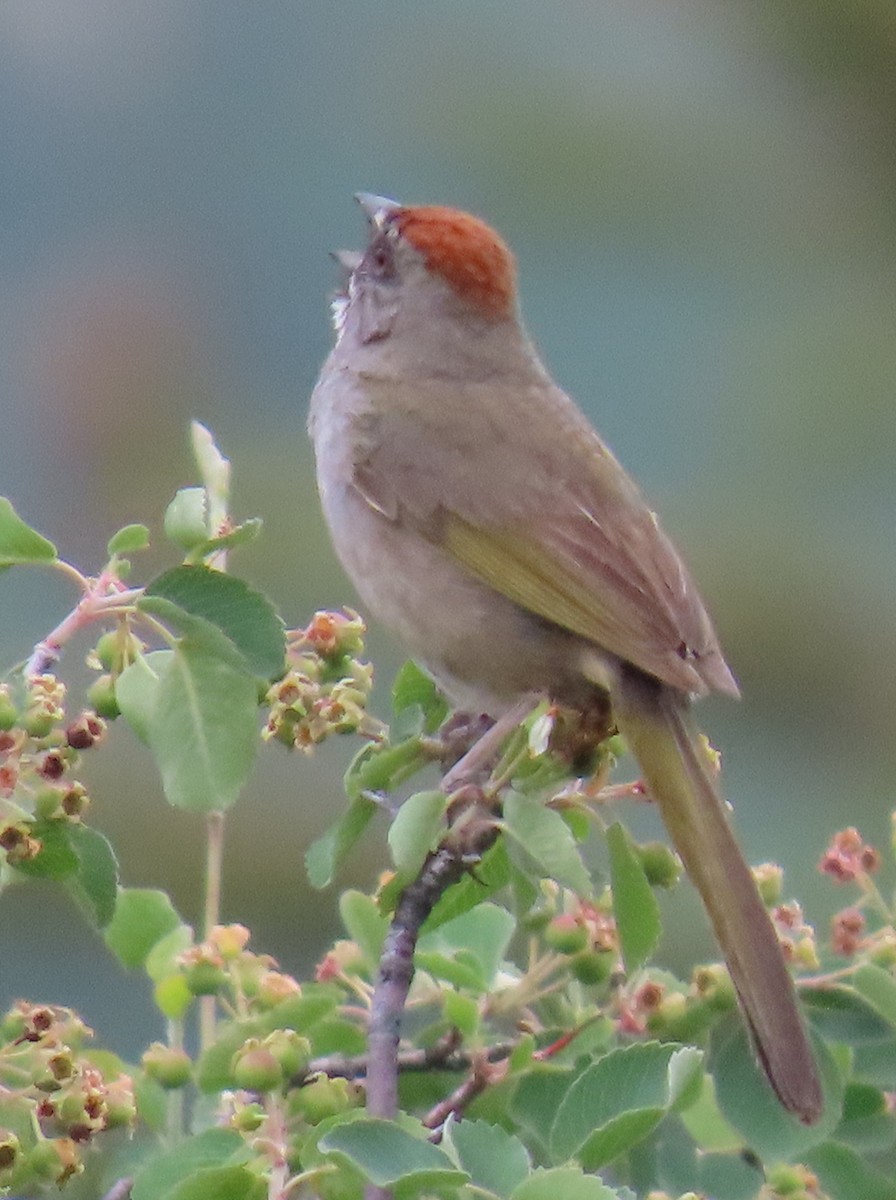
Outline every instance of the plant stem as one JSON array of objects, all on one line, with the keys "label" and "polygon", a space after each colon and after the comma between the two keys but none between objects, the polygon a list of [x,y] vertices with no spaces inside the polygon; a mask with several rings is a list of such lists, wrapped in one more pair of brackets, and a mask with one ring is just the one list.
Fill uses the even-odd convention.
[{"label": "plant stem", "polygon": [[[206,862],[205,895],[203,922],[203,940],[207,942],[214,927],[220,923],[220,916],[224,836],[224,812],[215,810],[206,816]],[[203,996],[200,1005],[200,1044],[203,1051],[214,1042],[216,1028],[216,1008],[214,996]]]}]

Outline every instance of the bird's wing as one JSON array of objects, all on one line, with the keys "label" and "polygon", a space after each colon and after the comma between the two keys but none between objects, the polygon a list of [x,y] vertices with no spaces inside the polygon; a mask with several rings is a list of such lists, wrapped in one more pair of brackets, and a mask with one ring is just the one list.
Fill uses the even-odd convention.
[{"label": "bird's wing", "polygon": [[[359,493],[386,518],[411,525],[440,546],[474,575],[521,606],[681,690],[697,693],[715,689],[737,693],[703,605],[681,560],[638,491],[574,405],[558,390],[547,407],[542,389],[487,384],[459,387],[435,381],[425,387],[383,382],[381,398],[366,419],[356,454],[354,481]],[[481,402],[480,386],[488,389],[488,407]]]}]

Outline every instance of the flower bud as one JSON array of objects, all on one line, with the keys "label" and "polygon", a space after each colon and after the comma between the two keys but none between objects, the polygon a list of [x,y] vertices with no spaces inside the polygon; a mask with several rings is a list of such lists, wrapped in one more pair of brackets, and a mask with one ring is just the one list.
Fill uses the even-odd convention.
[{"label": "flower bud", "polygon": [[609,978],[614,966],[616,956],[613,952],[605,951],[586,950],[574,956],[570,961],[570,968],[574,977],[580,982],[587,985],[596,985],[604,982]]},{"label": "flower bud", "polygon": [[142,1065],[147,1075],[166,1089],[177,1089],[189,1082],[192,1072],[192,1063],[185,1051],[155,1042],[142,1055]]},{"label": "flower bud", "polygon": [[114,681],[111,675],[107,673],[98,677],[87,690],[86,697],[89,704],[98,716],[106,720],[115,720],[120,714],[120,709],[117,699]]},{"label": "flower bud", "polygon": [[578,953],[586,949],[589,941],[588,929],[572,913],[563,913],[550,920],[544,932],[545,941],[548,946],[560,953],[569,955]]},{"label": "flower bud", "polygon": [[654,841],[638,845],[636,850],[647,879],[651,886],[666,889],[673,887],[678,881],[681,871],[681,864],[677,855],[663,843]]},{"label": "flower bud", "polygon": [[267,1092],[281,1087],[285,1080],[284,1073],[277,1059],[270,1049],[260,1045],[253,1038],[234,1056],[232,1071],[234,1082],[239,1088],[255,1092]]}]

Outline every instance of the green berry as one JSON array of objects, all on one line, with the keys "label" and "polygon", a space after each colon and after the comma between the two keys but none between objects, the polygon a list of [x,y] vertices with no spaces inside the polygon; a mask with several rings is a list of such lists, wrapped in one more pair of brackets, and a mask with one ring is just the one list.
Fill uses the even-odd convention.
[{"label": "green berry", "polygon": [[177,1089],[189,1082],[192,1072],[192,1063],[185,1051],[158,1043],[153,1043],[142,1056],[142,1065],[147,1075],[166,1089]]},{"label": "green berry", "polygon": [[677,856],[668,846],[660,842],[648,842],[637,847],[637,852],[648,881],[653,887],[670,888],[678,882],[682,866]]},{"label": "green berry", "polygon": [[238,1088],[258,1092],[267,1092],[283,1086],[284,1080],[284,1073],[275,1055],[269,1050],[257,1044],[249,1043],[236,1055],[233,1065],[233,1079]]},{"label": "green berry", "polygon": [[102,675],[96,679],[87,691],[87,702],[97,715],[107,720],[115,720],[120,714],[120,708],[117,700],[114,681],[111,675],[107,673]]},{"label": "green berry", "polygon": [[9,694],[8,688],[4,687],[0,687],[0,731],[7,731],[14,727],[19,719],[19,713]]},{"label": "green berry", "polygon": [[613,968],[615,957],[612,952],[604,951],[592,951],[588,950],[575,955],[570,962],[570,968],[575,978],[580,982],[587,985],[595,985],[605,982],[609,977]]},{"label": "green berry", "polygon": [[576,954],[585,950],[589,940],[588,932],[584,925],[571,914],[561,914],[550,920],[544,932],[544,937],[548,946],[563,954]]}]

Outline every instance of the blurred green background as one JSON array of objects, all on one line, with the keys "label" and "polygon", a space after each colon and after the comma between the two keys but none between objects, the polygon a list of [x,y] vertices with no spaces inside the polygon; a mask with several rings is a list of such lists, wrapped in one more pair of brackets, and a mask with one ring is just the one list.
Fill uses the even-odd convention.
[{"label": "blurred green background", "polygon": [[[297,626],[317,607],[351,602],[319,517],[304,426],[308,394],[330,342],[326,301],[335,273],[326,251],[362,239],[353,190],[467,207],[493,221],[518,251],[524,307],[532,333],[559,380],[578,398],[659,509],[699,579],[745,696],[742,703],[707,702],[702,718],[725,757],[727,787],[750,858],[783,860],[789,884],[822,923],[843,898],[814,868],[831,831],[852,822],[879,845],[888,839],[894,775],[896,344],[896,24],[880,0],[728,0],[610,0],[450,4],[202,0],[5,0],[0,10],[0,207],[0,491],[85,571],[99,566],[108,534],[128,520],[159,521],[176,486],[194,481],[186,443],[189,417],[208,422],[235,463],[237,516],[262,515],[266,536],[236,563]],[[350,747],[327,747],[310,761],[270,748],[229,822],[224,909],[291,970],[305,972],[336,933],[335,893],[311,894],[303,877],[303,849],[340,811],[339,777]],[[0,897],[0,1004],[18,995],[75,1006],[113,1047],[130,1054],[161,1032],[144,981],[126,978],[60,891],[31,884]],[[90,818],[114,840],[126,884],[166,887],[188,919],[198,916],[198,823],[164,805],[148,755],[119,727],[83,771],[96,796]],[[0,663],[14,663],[73,603],[70,586],[46,573],[17,571],[0,579]],[[693,957],[693,897],[673,897],[665,956],[673,964]],[[344,878],[368,885],[385,862],[381,824]],[[374,629],[370,649],[386,683],[400,658],[389,637]],[[66,660],[76,677],[87,642]]]}]

